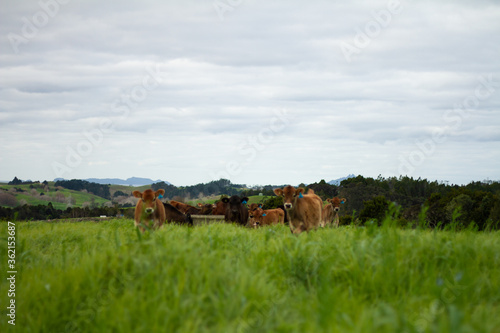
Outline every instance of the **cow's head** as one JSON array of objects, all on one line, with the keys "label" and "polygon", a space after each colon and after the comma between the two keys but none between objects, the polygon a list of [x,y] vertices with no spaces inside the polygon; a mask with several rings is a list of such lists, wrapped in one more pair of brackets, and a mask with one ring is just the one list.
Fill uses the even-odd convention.
[{"label": "cow's head", "polygon": [[138,190],[134,191],[133,192],[134,197],[139,198],[141,199],[142,203],[142,211],[147,214],[150,215],[154,213],[156,206],[156,199],[165,194],[165,192],[163,189],[157,190],[155,193],[152,189],[148,189],[143,192],[137,191]]},{"label": "cow's head", "polygon": [[266,216],[265,211],[260,208],[256,208],[252,213],[253,221],[252,226],[255,228],[259,227],[263,225],[263,217]]},{"label": "cow's head", "polygon": [[235,195],[234,195],[229,198],[223,198],[222,201],[228,205],[228,209],[233,213],[238,213],[243,204],[245,204],[250,200],[246,197],[240,198],[239,196]]},{"label": "cow's head", "polygon": [[278,188],[279,189],[274,189],[274,193],[278,196],[283,196],[284,206],[286,210],[292,209],[298,198],[302,197],[302,196],[304,192],[304,188],[299,188],[295,189],[293,186],[289,185],[282,189]]},{"label": "cow's head", "polygon": [[345,198],[341,198],[335,197],[331,199],[327,199],[327,203],[328,201],[332,206],[334,211],[337,212],[340,210],[340,205],[345,203],[346,201],[346,199]]},{"label": "cow's head", "polygon": [[252,218],[253,218],[253,212],[258,209],[263,207],[261,203],[253,203],[248,206],[249,213],[249,217]]}]

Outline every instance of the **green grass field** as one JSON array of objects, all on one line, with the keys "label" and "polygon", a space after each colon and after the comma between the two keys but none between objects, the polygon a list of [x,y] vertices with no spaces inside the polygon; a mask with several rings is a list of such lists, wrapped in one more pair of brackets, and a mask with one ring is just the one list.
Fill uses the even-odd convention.
[{"label": "green grass field", "polygon": [[500,232],[405,230],[388,226],[360,228],[349,226],[315,231],[297,236],[291,235],[287,227],[277,226],[254,230],[227,224],[217,224],[192,227],[168,225],[155,232],[138,235],[131,220],[115,220],[99,223],[90,222],[72,223],[16,222],[16,327],[9,325],[6,307],[8,302],[7,259],[7,222],[0,223],[0,258],[2,265],[0,289],[1,311],[0,332],[305,332],[500,332]]}]

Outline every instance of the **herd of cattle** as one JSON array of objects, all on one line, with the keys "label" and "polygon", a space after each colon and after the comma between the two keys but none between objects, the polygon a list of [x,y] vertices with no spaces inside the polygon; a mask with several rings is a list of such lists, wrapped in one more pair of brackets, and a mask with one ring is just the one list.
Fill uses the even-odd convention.
[{"label": "herd of cattle", "polygon": [[327,200],[327,204],[323,206],[323,200],[310,189],[306,195],[304,188],[295,188],[289,185],[283,188],[278,188],[274,190],[275,195],[283,197],[283,206],[273,209],[263,210],[261,204],[248,204],[249,198],[234,195],[229,198],[224,198],[214,204],[200,204],[196,207],[172,200],[168,203],[164,203],[160,200],[166,192],[162,189],[155,191],[149,189],[142,192],[134,190],[133,195],[139,199],[135,209],[135,225],[143,231],[145,226],[155,228],[162,226],[165,221],[176,223],[193,225],[192,215],[223,215],[226,221],[254,228],[268,225],[288,223],[292,233],[296,234],[329,225],[338,226],[340,205],[346,202],[345,198],[335,197]]}]

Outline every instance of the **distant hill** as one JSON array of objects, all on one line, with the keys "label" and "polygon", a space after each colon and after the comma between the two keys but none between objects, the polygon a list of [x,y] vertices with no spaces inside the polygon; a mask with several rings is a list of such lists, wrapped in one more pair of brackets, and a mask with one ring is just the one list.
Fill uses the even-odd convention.
[{"label": "distant hill", "polygon": [[355,177],[357,177],[353,174],[349,174],[348,176],[344,177],[329,181],[328,184],[333,185],[339,186],[340,184],[343,180]]},{"label": "distant hill", "polygon": [[[101,184],[121,185],[132,186],[139,186],[148,185],[160,182],[163,180],[154,180],[147,178],[131,177],[127,179],[111,178],[88,178],[83,180],[94,183]],[[53,181],[64,180],[61,178],[57,178]],[[162,181],[170,185],[172,184],[167,181]]]}]

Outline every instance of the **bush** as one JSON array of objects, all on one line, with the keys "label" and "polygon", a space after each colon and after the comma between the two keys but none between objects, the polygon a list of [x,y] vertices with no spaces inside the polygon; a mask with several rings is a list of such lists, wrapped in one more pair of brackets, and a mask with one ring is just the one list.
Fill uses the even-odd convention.
[{"label": "bush", "polygon": [[283,197],[274,196],[269,198],[263,203],[263,209],[274,209],[282,205],[283,205]]},{"label": "bush", "polygon": [[367,220],[372,219],[377,220],[380,224],[386,216],[389,206],[390,202],[383,196],[377,196],[371,200],[365,201],[364,206],[360,213],[360,219],[364,224]]},{"label": "bush", "polygon": [[346,216],[340,216],[339,219],[339,225],[349,225],[353,223],[354,221],[354,220],[353,216],[349,215],[344,215]]}]

